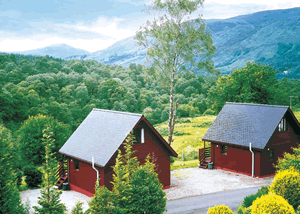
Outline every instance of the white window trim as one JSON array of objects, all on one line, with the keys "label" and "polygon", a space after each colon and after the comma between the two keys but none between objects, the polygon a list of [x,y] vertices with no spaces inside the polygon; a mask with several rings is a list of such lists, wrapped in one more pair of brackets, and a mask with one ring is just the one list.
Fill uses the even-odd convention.
[{"label": "white window trim", "polygon": [[141,128],[141,143],[144,143],[145,142],[144,135],[144,128]]},{"label": "white window trim", "polygon": [[287,130],[286,123],[286,119],[284,118],[283,117],[278,126],[278,130],[281,132],[283,132]]}]

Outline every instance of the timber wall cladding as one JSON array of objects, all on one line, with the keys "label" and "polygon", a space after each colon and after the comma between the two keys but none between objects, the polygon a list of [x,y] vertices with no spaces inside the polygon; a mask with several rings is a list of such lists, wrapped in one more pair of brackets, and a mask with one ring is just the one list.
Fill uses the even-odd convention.
[{"label": "timber wall cladding", "polygon": [[[74,159],[71,158],[72,161],[70,161],[70,170],[69,174],[70,178],[70,183],[89,192],[94,193],[95,193],[95,189],[94,191],[97,174],[95,170],[93,170],[91,165],[81,161],[79,161],[79,170],[77,170],[74,168]],[[100,174],[100,169],[98,169],[99,171]]]},{"label": "timber wall cladding", "polygon": [[170,159],[169,155],[163,147],[163,146],[159,138],[155,136],[153,132],[148,128],[144,126],[145,143],[136,145],[133,146],[133,150],[135,150],[136,157],[137,157],[141,164],[144,164],[144,160],[147,156],[148,154],[152,155],[153,153],[156,160],[156,162],[155,162],[159,180],[163,185],[164,186],[169,186],[170,184]]},{"label": "timber wall cladding", "polygon": [[[262,153],[261,162],[262,175],[274,174],[276,170],[277,169],[273,166],[277,164],[278,158],[282,158],[283,157],[285,152],[291,153],[292,155],[293,151],[292,147],[297,147],[298,145],[298,136],[295,132],[294,129],[295,127],[289,122],[291,121],[290,114],[286,114],[287,119],[286,122],[287,130],[282,132],[280,132],[277,127]],[[274,159],[270,159],[270,150],[274,148]]]},{"label": "timber wall cladding", "polygon": [[[220,144],[218,144],[212,143],[212,148],[211,148],[214,158],[212,159],[216,168],[222,168],[227,169],[238,172],[244,173],[250,175],[252,174],[252,153],[248,150],[250,149],[245,149],[229,146],[227,146],[227,154],[222,154],[221,152],[221,148]],[[255,151],[255,174],[259,176],[260,174],[260,152]]]}]

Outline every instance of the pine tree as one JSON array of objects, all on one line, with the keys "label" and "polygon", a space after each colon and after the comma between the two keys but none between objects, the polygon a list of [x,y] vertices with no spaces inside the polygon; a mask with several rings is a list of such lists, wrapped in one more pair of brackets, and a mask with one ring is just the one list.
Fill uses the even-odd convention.
[{"label": "pine tree", "polygon": [[45,162],[42,167],[43,179],[42,185],[43,189],[40,191],[42,196],[38,197],[38,204],[41,206],[34,206],[36,213],[43,214],[60,214],[65,213],[66,207],[62,202],[61,204],[60,196],[63,192],[54,187],[58,180],[59,179],[57,173],[59,166],[53,153],[51,152],[54,140],[52,137],[53,134],[49,128],[43,129],[43,141],[45,148]]},{"label": "pine tree", "polygon": [[11,153],[12,149],[12,140],[11,133],[8,129],[1,125],[0,126],[0,195],[0,213],[24,213],[23,205],[22,207],[21,203],[21,199],[19,191],[17,185],[17,180],[15,170],[14,162],[14,158]]},{"label": "pine tree", "polygon": [[113,184],[113,188],[111,192],[105,187],[99,187],[96,182],[95,192],[96,192],[89,204],[90,208],[89,213],[101,213],[105,214],[114,213],[118,214],[141,213],[155,213],[159,214],[165,211],[166,202],[165,193],[162,189],[162,185],[160,184],[156,173],[155,172],[155,165],[150,160],[150,156],[147,157],[145,164],[140,166],[136,157],[133,157],[134,151],[132,151],[132,144],[135,140],[132,131],[125,140],[124,147],[125,151],[124,156],[119,149],[115,165],[113,168],[114,172],[112,184]]}]

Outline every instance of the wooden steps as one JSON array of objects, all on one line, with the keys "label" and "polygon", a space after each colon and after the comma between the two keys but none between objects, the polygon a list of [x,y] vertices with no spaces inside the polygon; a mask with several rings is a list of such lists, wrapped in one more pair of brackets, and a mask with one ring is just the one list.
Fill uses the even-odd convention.
[{"label": "wooden steps", "polygon": [[67,182],[68,177],[66,174],[64,177],[60,177],[57,183],[56,182],[56,187],[57,185],[60,189],[62,185],[66,180]]},{"label": "wooden steps", "polygon": [[62,188],[62,184],[68,180],[68,177],[66,169],[65,171],[64,163],[59,163],[59,168],[56,174],[59,178],[59,179],[56,184],[56,187],[57,185],[60,190]]},{"label": "wooden steps", "polygon": [[204,169],[208,169],[208,163],[207,162],[203,162],[202,165],[201,163],[199,167]]}]

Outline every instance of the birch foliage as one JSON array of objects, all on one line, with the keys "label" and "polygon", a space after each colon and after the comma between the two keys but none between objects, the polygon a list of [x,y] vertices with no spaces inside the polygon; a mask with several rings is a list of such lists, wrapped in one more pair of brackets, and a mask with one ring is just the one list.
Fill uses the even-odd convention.
[{"label": "birch foliage", "polygon": [[176,118],[176,113],[178,105],[177,100],[174,100],[174,90],[176,83],[176,75],[178,72],[193,71],[195,72],[202,71],[210,72],[215,71],[213,62],[211,58],[216,49],[213,43],[212,37],[200,15],[196,19],[192,19],[192,15],[203,5],[204,0],[154,0],[151,5],[144,10],[150,14],[154,14],[154,21],[148,21],[140,28],[135,37],[137,44],[147,48],[147,58],[148,62],[159,70],[161,78],[169,84],[170,93],[169,112],[168,126],[169,128],[168,143],[171,144],[173,140],[173,134]]}]

